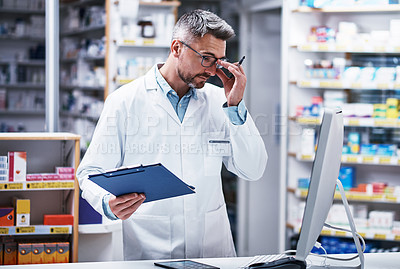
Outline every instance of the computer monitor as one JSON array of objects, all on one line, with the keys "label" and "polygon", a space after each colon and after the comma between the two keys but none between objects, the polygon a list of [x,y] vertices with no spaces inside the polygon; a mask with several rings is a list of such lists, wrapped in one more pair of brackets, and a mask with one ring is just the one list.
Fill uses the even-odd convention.
[{"label": "computer monitor", "polygon": [[300,260],[304,261],[309,254],[316,242],[321,232],[333,202],[335,190],[340,168],[343,143],[343,135],[344,131],[343,122],[343,117],[341,109],[333,109],[325,108],[321,124],[320,129],[315,157],[312,168],[311,175],[301,229],[296,251],[296,260]]},{"label": "computer monitor", "polygon": [[[345,194],[343,187],[338,178],[340,170],[344,131],[342,110],[338,108],[333,109],[325,108],[320,128],[315,158],[312,167],[311,175],[299,239],[297,245],[295,257],[286,257],[277,259],[271,258],[269,262],[251,261],[249,268],[270,268],[289,269],[335,268],[357,268],[364,269],[364,258],[359,239],[363,241],[357,233]],[[352,258],[342,259],[348,261],[358,257],[360,258],[360,265],[356,266],[338,266],[325,264],[321,266],[311,264],[307,265],[306,259],[315,245],[324,225],[334,199],[336,185],[338,186],[342,197],[342,200],[351,229],[351,231],[336,227],[330,226],[334,228],[351,232],[357,249],[358,255]]]}]

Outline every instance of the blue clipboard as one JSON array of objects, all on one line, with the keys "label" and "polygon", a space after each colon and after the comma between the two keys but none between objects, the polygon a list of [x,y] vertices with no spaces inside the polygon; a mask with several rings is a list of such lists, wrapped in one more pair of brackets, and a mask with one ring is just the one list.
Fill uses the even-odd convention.
[{"label": "blue clipboard", "polygon": [[195,193],[194,187],[186,184],[161,164],[152,164],[154,165],[140,166],[136,167],[119,169],[105,173],[89,175],[89,179],[104,189],[116,196],[131,193],[144,193],[146,196],[144,203],[178,196]]}]

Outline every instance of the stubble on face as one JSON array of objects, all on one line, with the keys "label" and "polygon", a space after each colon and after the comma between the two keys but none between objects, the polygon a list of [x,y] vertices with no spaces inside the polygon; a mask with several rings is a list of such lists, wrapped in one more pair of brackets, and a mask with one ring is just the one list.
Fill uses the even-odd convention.
[{"label": "stubble on face", "polygon": [[[185,72],[181,67],[179,64],[178,69],[178,75],[182,81],[186,83],[189,87],[196,88],[198,89],[203,88],[210,75],[206,73],[202,73],[194,75],[190,74],[189,72]],[[196,79],[201,81],[196,82]]]}]

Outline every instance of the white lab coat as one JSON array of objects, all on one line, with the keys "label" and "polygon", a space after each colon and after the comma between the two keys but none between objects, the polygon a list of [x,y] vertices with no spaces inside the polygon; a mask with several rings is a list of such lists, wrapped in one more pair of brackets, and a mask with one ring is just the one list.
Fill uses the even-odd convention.
[{"label": "white lab coat", "polygon": [[[191,98],[182,124],[171,104],[162,91],[157,90],[154,67],[146,75],[116,90],[107,99],[88,150],[79,167],[77,173],[83,197],[99,212],[103,215],[102,198],[107,192],[87,179],[88,175],[119,167],[140,164],[146,165],[156,163],[161,163],[186,183],[195,187],[197,193],[143,204],[132,216],[123,222],[124,260],[212,257],[227,257],[236,255],[222,189],[220,172],[223,161],[228,170],[245,179],[256,180],[262,176],[266,165],[267,155],[263,141],[249,113],[246,122],[239,126],[232,125],[221,107],[227,101],[223,89],[207,83],[202,89],[197,90],[198,99]],[[208,143],[210,139],[231,141],[215,145]],[[218,156],[226,155],[226,144],[229,148],[230,156]]]}]

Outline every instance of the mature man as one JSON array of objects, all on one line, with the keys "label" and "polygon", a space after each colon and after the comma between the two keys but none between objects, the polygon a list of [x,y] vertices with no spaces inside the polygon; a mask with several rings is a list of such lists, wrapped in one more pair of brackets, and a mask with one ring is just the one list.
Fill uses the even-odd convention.
[{"label": "mature man", "polygon": [[[123,219],[124,256],[126,260],[236,256],[222,190],[221,175],[222,161],[228,170],[247,180],[257,180],[262,176],[267,162],[267,155],[264,144],[255,125],[242,100],[246,84],[246,77],[242,66],[225,61],[226,40],[234,36],[234,31],[226,22],[210,11],[195,10],[182,16],[175,26],[168,58],[164,64],[157,64],[144,76],[120,88],[108,96],[89,148],[80,165],[77,173],[83,197],[98,211],[111,219]],[[145,199],[145,195],[136,193],[115,197],[88,180],[88,175],[123,166],[138,164],[147,164],[161,163],[182,180],[197,189],[195,194],[141,204]],[[215,74],[223,81],[223,89],[205,82]],[[230,71],[234,76],[225,75],[220,66]]]}]

